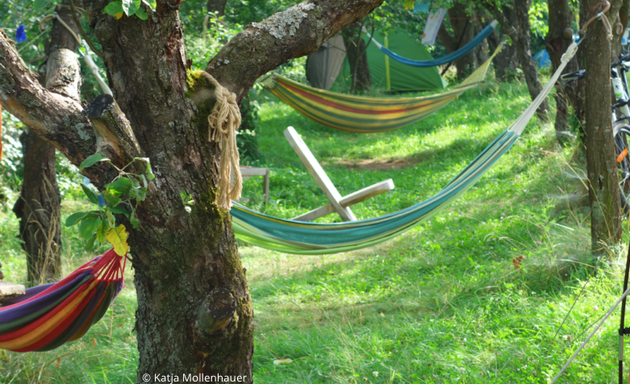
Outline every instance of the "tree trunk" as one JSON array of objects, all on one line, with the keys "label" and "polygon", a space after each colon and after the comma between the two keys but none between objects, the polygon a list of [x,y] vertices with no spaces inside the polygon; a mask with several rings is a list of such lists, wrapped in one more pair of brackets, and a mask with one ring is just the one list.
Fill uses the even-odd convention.
[{"label": "tree trunk", "polygon": [[208,0],[207,3],[206,8],[208,12],[213,13],[217,13],[219,17],[225,14],[225,9],[227,1],[228,0]]},{"label": "tree trunk", "polygon": [[[573,32],[571,28],[573,23],[573,17],[568,0],[548,0],[549,18],[549,30],[546,36],[546,49],[549,54],[553,72],[559,67],[561,61],[561,57],[571,43]],[[563,146],[569,141],[570,137],[567,131],[568,127],[569,105],[577,105],[577,86],[576,82],[568,84],[564,87],[558,82],[555,86],[556,90],[555,101],[556,99],[556,113],[555,128],[556,138],[559,144]],[[577,59],[574,57],[567,65],[563,73],[573,72],[577,70]]]},{"label": "tree trunk", "polygon": [[[585,129],[587,168],[589,183],[589,197],[591,208],[591,223],[592,251],[596,254],[603,254],[608,246],[621,240],[621,213],[616,159],[612,133],[611,112],[610,64],[611,48],[602,22],[596,21],[589,26],[585,37],[584,46],[587,74],[585,81],[586,95],[585,111],[586,123]],[[586,10],[597,5],[599,0],[589,0],[584,2]],[[612,1],[611,11],[619,8],[620,1]],[[614,20],[613,14],[609,11],[608,15]]]},{"label": "tree trunk", "polygon": [[[537,70],[530,51],[530,25],[528,15],[528,11],[531,4],[531,0],[511,0],[509,3],[503,4],[500,11],[495,1],[490,0],[486,0],[482,4],[486,9],[500,24],[502,28],[510,37],[515,47],[519,60],[528,88],[532,100],[536,98],[542,89],[541,84],[537,76]],[[537,111],[538,118],[544,121],[548,121],[549,106],[546,100],[540,106]]]},{"label": "tree trunk", "polygon": [[[58,277],[61,270],[61,232],[60,195],[56,177],[55,147],[32,132],[24,132],[20,137],[23,147],[24,178],[21,194],[13,209],[20,222],[20,236],[23,242],[22,246],[27,256],[28,281],[35,283],[49,282]],[[51,90],[79,100],[78,88],[80,83],[80,75],[78,71],[78,59],[67,56],[77,48],[77,42],[61,23],[54,18],[50,41],[46,45],[46,53],[49,61],[40,68],[42,85]],[[60,18],[64,20],[77,35],[79,33],[72,17],[71,10],[68,6],[57,6],[55,10]],[[68,61],[74,60],[77,64],[65,66]]]},{"label": "tree trunk", "polygon": [[23,149],[24,174],[21,194],[12,210],[20,220],[19,226],[23,249],[27,255],[27,273],[28,281],[34,284],[39,284],[55,280],[61,271],[60,248],[61,244],[60,219],[60,196],[56,178],[55,155],[55,149],[52,145],[35,134],[24,132],[20,137]]},{"label": "tree trunk", "polygon": [[[102,47],[108,77],[120,110],[119,120],[133,130],[102,131],[104,127],[90,121],[82,106],[71,98],[53,94],[38,85],[20,58],[9,38],[0,30],[0,104],[26,124],[36,134],[48,140],[76,165],[97,151],[109,157],[116,166],[123,167],[136,156],[149,157],[156,178],[149,183],[146,200],[136,208],[140,226],[135,230],[124,216],[117,218],[128,230],[138,303],[136,326],[139,354],[138,382],[162,382],[171,374],[200,374],[240,377],[244,383],[252,383],[253,314],[248,287],[235,242],[229,213],[219,209],[215,202],[218,186],[221,149],[217,143],[208,140],[208,119],[216,100],[214,88],[201,74],[189,69],[178,12],[180,0],[160,0],[155,11],[142,4],[149,15],[147,20],[124,16],[118,20],[102,12],[107,0],[84,0],[91,26]],[[241,100],[259,77],[289,60],[309,54],[348,25],[355,23],[381,4],[383,0],[326,0],[301,3],[250,26],[230,40],[205,68],[221,85],[234,93],[237,101]],[[82,171],[100,190],[118,174],[108,163],[99,163]],[[196,202],[188,213],[179,194],[185,191]],[[102,138],[114,139],[108,145]]]},{"label": "tree trunk", "polygon": [[[465,45],[475,37],[477,22],[467,13],[465,5],[456,1],[452,7],[447,10],[448,16],[450,19],[450,24],[453,31],[452,37],[443,23],[441,24],[437,36],[449,53],[453,52]],[[463,79],[476,68],[476,56],[475,52],[478,48],[461,58],[455,61],[458,79]]]},{"label": "tree trunk", "polygon": [[[512,44],[505,44],[499,54],[494,58],[493,62],[497,81],[504,82],[510,81],[517,78],[518,58],[516,50]],[[494,52],[498,47],[502,41],[506,39],[506,37],[503,33],[500,37],[499,34],[496,30],[488,37],[488,43],[491,51]]]},{"label": "tree trunk", "polygon": [[351,94],[356,92],[363,93],[372,89],[371,77],[367,59],[367,47],[363,39],[361,38],[362,32],[361,26],[358,24],[354,24],[347,27],[342,33],[351,72],[352,81]]}]

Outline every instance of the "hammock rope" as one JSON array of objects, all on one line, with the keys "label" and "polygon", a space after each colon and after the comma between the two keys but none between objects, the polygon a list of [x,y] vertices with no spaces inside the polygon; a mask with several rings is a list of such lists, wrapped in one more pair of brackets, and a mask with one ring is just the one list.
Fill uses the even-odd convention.
[{"label": "hammock rope", "polygon": [[473,161],[433,197],[403,210],[376,218],[351,222],[326,224],[300,222],[274,217],[257,212],[235,203],[231,211],[233,227],[237,238],[253,245],[276,251],[295,254],[329,254],[354,250],[371,246],[393,238],[407,231],[420,222],[426,221],[468,190],[516,141],[540,105],[549,93],[568,62],[577,50],[577,44],[573,43],[562,57],[561,64],[541,92],[528,108]]},{"label": "hammock rope", "polygon": [[416,122],[443,108],[467,90],[480,84],[484,79],[492,59],[500,52],[501,45],[491,57],[458,86],[448,91],[434,95],[409,98],[380,98],[346,95],[314,88],[296,82],[279,75],[272,75],[260,83],[270,92],[304,116],[316,122],[334,129],[356,133],[374,133],[397,129]]},{"label": "hammock rope", "polygon": [[85,334],[91,326],[100,320],[123,287],[123,274],[126,261],[121,264],[122,257],[117,255],[113,249],[91,260],[57,283],[43,285],[27,289],[25,295],[4,300],[4,306],[0,307],[0,348],[18,352],[47,351],[56,348],[69,341],[77,340]]},{"label": "hammock rope", "polygon": [[364,31],[367,35],[383,53],[400,63],[416,67],[432,67],[447,64],[457,60],[463,57],[469,53],[494,31],[498,22],[495,19],[468,43],[455,51],[440,58],[429,60],[415,60],[403,57],[393,52],[378,42],[366,31]]}]

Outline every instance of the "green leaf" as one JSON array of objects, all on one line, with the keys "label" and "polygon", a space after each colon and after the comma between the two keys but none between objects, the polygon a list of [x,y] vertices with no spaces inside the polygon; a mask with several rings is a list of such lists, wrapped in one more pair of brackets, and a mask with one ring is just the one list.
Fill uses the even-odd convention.
[{"label": "green leaf", "polygon": [[138,18],[142,20],[146,20],[148,19],[148,15],[145,10],[141,7],[139,7],[135,13],[135,14]]},{"label": "green leaf", "polygon": [[95,153],[87,158],[82,162],[80,166],[80,170],[84,170],[83,169],[91,166],[98,162],[102,161],[109,160],[108,158],[99,153]]},{"label": "green leaf", "polygon": [[129,14],[132,15],[137,13],[137,11],[142,7],[140,7],[142,0],[132,0],[132,2],[129,9]]},{"label": "green leaf", "polygon": [[49,0],[35,0],[33,4],[33,7],[35,11],[40,11],[44,6],[48,4]]},{"label": "green leaf", "polygon": [[134,216],[129,217],[129,220],[134,229],[137,229],[139,225],[139,220]]},{"label": "green leaf", "polygon": [[123,11],[122,5],[122,1],[118,0],[108,4],[104,9],[104,13],[114,16],[118,13],[122,13]]},{"label": "green leaf", "polygon": [[133,14],[129,12],[132,5],[132,0],[122,0],[122,8],[125,14],[125,15],[129,16]]},{"label": "green leaf", "polygon": [[81,223],[79,229],[79,233],[83,239],[89,239],[93,234],[96,229],[101,226],[102,222],[101,218],[96,215],[88,215]]},{"label": "green leaf", "polygon": [[113,189],[121,193],[121,194],[125,194],[128,193],[132,186],[132,185],[131,181],[127,178],[125,177],[121,177],[109,185],[110,193],[112,188]]},{"label": "green leaf", "polygon": [[83,184],[81,184],[81,186],[85,194],[91,202],[98,205],[98,198],[96,194],[86,186]]},{"label": "green leaf", "polygon": [[98,228],[97,227],[97,231],[96,236],[98,241],[102,243],[103,242],[106,240],[106,234],[109,229],[110,228],[104,228],[106,227],[102,226]]},{"label": "green leaf", "polygon": [[117,227],[109,230],[106,236],[107,241],[112,244],[116,253],[120,256],[125,256],[129,250],[129,246],[127,244],[127,239],[128,235],[124,226],[122,224]]},{"label": "green leaf", "polygon": [[115,227],[115,219],[110,209],[107,209],[106,212],[106,217],[107,221],[106,223],[108,228],[112,228]]},{"label": "green leaf", "polygon": [[121,200],[119,197],[114,194],[112,194],[112,192],[116,192],[117,194],[117,191],[111,191],[108,193],[104,194],[104,198],[107,202],[110,207],[116,207],[119,203],[120,205]]},{"label": "green leaf", "polygon": [[96,235],[93,235],[87,242],[84,249],[89,252],[94,248],[94,244],[97,237]]},{"label": "green leaf", "polygon": [[66,221],[65,225],[68,227],[73,225],[83,218],[87,215],[88,215],[88,212],[78,212],[69,216]]},{"label": "green leaf", "polygon": [[129,218],[130,214],[125,208],[121,207],[109,207],[109,209],[112,213],[117,214],[122,214]]}]

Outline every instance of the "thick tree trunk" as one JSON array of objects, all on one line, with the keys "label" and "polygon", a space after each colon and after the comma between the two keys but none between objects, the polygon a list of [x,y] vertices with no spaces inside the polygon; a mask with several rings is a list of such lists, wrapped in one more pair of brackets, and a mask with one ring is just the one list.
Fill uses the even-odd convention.
[{"label": "thick tree trunk", "polygon": [[[228,212],[220,211],[215,203],[221,151],[217,143],[208,141],[208,117],[215,102],[214,86],[188,67],[178,13],[179,0],[158,0],[156,12],[144,6],[149,15],[147,21],[125,16],[118,20],[103,13],[107,0],[85,0],[90,22],[102,46],[108,75],[117,103],[134,135],[110,132],[120,146],[99,147],[99,152],[106,152],[117,166],[123,166],[135,156],[149,157],[156,178],[149,183],[147,198],[137,209],[140,226],[134,230],[122,216],[118,218],[128,228],[138,301],[136,326],[139,352],[138,382],[158,382],[171,374],[203,374],[241,377],[245,383],[252,383],[253,313],[244,270],[239,258]],[[291,59],[314,52],[322,43],[381,4],[382,0],[323,0],[302,3],[249,26],[226,44],[208,64],[206,70],[241,101],[258,77]],[[8,37],[0,31],[0,103],[37,133],[49,140],[76,165],[97,150],[95,126],[85,115],[81,106],[67,98],[56,96],[38,86],[19,58]],[[100,188],[116,176],[111,167],[101,163],[82,171]],[[195,203],[189,214],[179,197],[182,190],[191,195]]]},{"label": "thick tree trunk", "polygon": [[[591,225],[592,251],[596,254],[602,254],[608,245],[621,241],[621,215],[615,149],[613,141],[611,117],[610,61],[611,51],[609,42],[606,37],[606,32],[602,23],[597,21],[589,25],[583,45],[585,53],[587,74],[585,81],[586,94],[585,115],[586,119],[585,136],[587,163],[587,171],[589,182],[589,196],[591,208]],[[586,10],[594,7],[599,1],[597,0],[584,1]],[[611,10],[618,8],[613,0]]]},{"label": "thick tree trunk", "polygon": [[347,27],[342,33],[351,72],[352,82],[351,93],[359,92],[360,93],[372,90],[371,78],[367,58],[367,48],[365,42],[361,37],[362,33],[361,26],[358,24],[354,24]]},{"label": "thick tree trunk", "polygon": [[[56,177],[55,163],[55,147],[32,132],[24,132],[20,138],[23,144],[23,153],[24,175],[21,194],[14,207],[14,212],[20,220],[20,235],[27,258],[28,280],[33,283],[49,282],[57,278],[61,270],[61,232],[60,195]],[[40,69],[42,83],[46,88],[79,101],[78,90],[81,78],[78,69],[78,61],[72,52],[76,49],[77,43],[73,36],[57,20],[53,20],[51,39],[46,45],[47,61]],[[62,19],[78,34],[69,6],[56,6],[58,17]],[[77,64],[67,64],[73,61]]]},{"label": "thick tree trunk", "polygon": [[[561,57],[571,43],[573,31],[572,32],[573,17],[568,0],[548,0],[549,18],[549,29],[546,39],[546,49],[549,54],[552,65],[553,72],[559,67],[561,61]],[[568,127],[569,105],[577,105],[577,84],[574,82],[563,87],[560,83],[555,84],[556,92],[555,98],[556,102],[556,109],[555,132],[559,144],[563,146],[569,141],[570,137],[567,131]],[[574,57],[565,68],[564,73],[572,72],[577,70],[577,59]]]},{"label": "thick tree trunk", "polygon": [[[511,0],[508,4],[503,4],[500,11],[494,0],[486,0],[482,4],[487,11],[499,22],[502,28],[510,37],[515,47],[531,98],[535,99],[542,89],[541,84],[537,76],[537,70],[530,51],[530,25],[528,15],[528,11],[531,4],[531,0]],[[548,120],[549,107],[546,99],[540,106],[537,111],[538,118],[544,121]]]},{"label": "thick tree trunk", "polygon": [[27,255],[27,276],[30,283],[37,284],[53,281],[61,271],[60,248],[61,244],[60,211],[60,199],[59,190],[56,178],[55,155],[55,149],[51,144],[32,133],[25,132],[20,137],[23,149],[24,174],[21,194],[12,210],[20,220],[19,226],[23,249]]}]

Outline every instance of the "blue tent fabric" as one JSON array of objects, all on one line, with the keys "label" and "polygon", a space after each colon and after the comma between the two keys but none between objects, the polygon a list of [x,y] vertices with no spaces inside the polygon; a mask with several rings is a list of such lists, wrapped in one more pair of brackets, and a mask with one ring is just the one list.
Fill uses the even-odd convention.
[{"label": "blue tent fabric", "polygon": [[551,63],[549,55],[547,51],[545,50],[541,50],[533,56],[534,61],[536,61],[538,66],[538,68],[549,67]]},{"label": "blue tent fabric", "polygon": [[442,57],[431,60],[423,60],[421,61],[409,59],[401,56],[391,51],[373,39],[372,40],[381,51],[393,59],[404,64],[416,67],[432,67],[446,64],[452,62],[461,58],[471,51],[493,32],[498,22],[495,20],[483,30],[472,40],[467,44],[455,51]]}]

